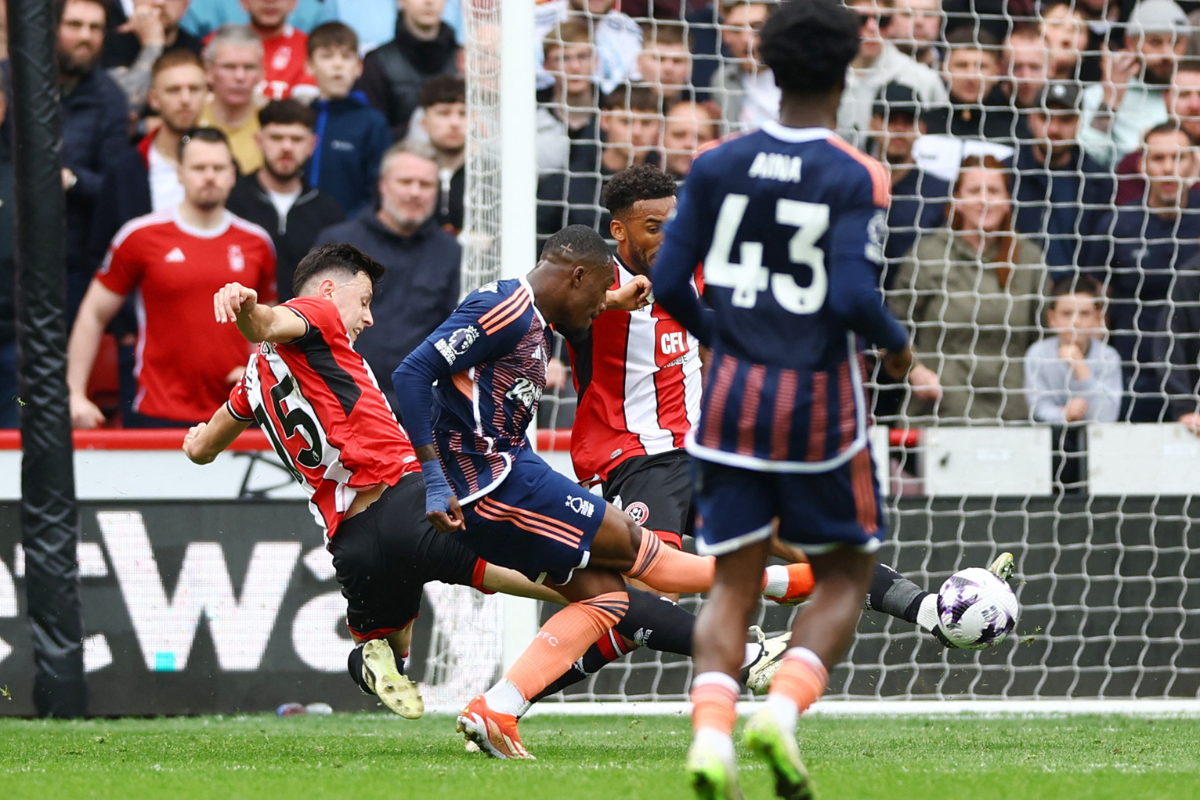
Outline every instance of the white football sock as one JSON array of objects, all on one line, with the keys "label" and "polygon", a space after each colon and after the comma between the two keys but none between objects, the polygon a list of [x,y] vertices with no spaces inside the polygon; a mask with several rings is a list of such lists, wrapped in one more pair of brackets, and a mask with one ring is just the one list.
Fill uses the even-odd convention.
[{"label": "white football sock", "polygon": [[485,692],[484,697],[488,707],[495,712],[519,716],[527,709],[527,702],[517,687],[507,679],[503,679],[494,686]]},{"label": "white football sock", "polygon": [[762,593],[763,595],[773,597],[781,597],[786,594],[789,584],[789,574],[786,565],[771,565],[766,567],[767,584]]}]

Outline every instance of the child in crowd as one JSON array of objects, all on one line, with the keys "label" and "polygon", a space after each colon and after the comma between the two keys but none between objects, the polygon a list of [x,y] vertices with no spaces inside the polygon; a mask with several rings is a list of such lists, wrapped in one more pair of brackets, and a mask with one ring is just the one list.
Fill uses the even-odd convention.
[{"label": "child in crowd", "polygon": [[312,104],[317,116],[315,130],[319,144],[307,166],[308,182],[336,198],[349,218],[374,204],[374,192],[378,179],[380,159],[392,142],[390,129],[384,114],[367,104],[365,96],[351,91],[363,68],[359,54],[357,36],[351,28],[341,22],[329,22],[316,27],[308,37],[308,68],[317,82],[320,97]]},{"label": "child in crowd", "polygon": [[1118,419],[1122,393],[1122,375],[1120,357],[1116,350],[1103,340],[1106,334],[1103,307],[1104,293],[1099,283],[1093,278],[1083,276],[1062,279],[1054,284],[1051,291],[1051,305],[1047,313],[1047,324],[1057,335],[1032,344],[1025,355],[1025,392],[1033,419],[1038,422],[1069,423],[1082,421],[1113,422]]}]

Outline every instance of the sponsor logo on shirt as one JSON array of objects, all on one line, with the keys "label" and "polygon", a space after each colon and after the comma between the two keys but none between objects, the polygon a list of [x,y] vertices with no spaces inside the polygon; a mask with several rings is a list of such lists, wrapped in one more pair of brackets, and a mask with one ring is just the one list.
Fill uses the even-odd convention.
[{"label": "sponsor logo on shirt", "polygon": [[185,255],[179,247],[174,247],[165,257],[165,261],[169,263],[180,263],[186,260]]},{"label": "sponsor logo on shirt", "polygon": [[235,272],[240,272],[244,270],[245,266],[245,260],[244,255],[239,245],[234,244],[229,246],[228,255],[228,260],[230,269]]},{"label": "sponsor logo on shirt", "polygon": [[596,505],[592,502],[580,497],[568,497],[565,504],[569,508],[576,513],[588,518],[592,518]]},{"label": "sponsor logo on shirt", "polygon": [[480,330],[474,324],[455,331],[447,337],[435,342],[435,347],[449,365],[453,365],[457,357],[465,353],[481,334]]},{"label": "sponsor logo on shirt", "polygon": [[290,46],[286,45],[281,45],[276,51],[272,58],[272,70],[279,71],[285,70],[289,66],[292,54],[292,50]]},{"label": "sponsor logo on shirt", "polygon": [[330,149],[347,152],[355,152],[355,147],[352,142],[341,140],[330,140]]},{"label": "sponsor logo on shirt", "polygon": [[518,378],[511,389],[505,395],[506,398],[520,403],[526,408],[530,408],[539,401],[542,392],[542,388],[527,378]]}]

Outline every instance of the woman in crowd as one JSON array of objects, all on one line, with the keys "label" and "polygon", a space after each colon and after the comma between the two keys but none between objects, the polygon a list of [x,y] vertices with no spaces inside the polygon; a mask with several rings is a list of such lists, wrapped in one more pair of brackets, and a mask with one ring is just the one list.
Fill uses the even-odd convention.
[{"label": "woman in crowd", "polygon": [[888,293],[888,306],[899,319],[908,321],[913,331],[914,351],[920,363],[939,375],[943,395],[935,401],[911,397],[907,413],[915,421],[932,416],[949,423],[1025,421],[1029,416],[1023,393],[1022,357],[1029,345],[1041,338],[1039,324],[1046,272],[1040,250],[1027,240],[1015,236],[1012,226],[1012,203],[1004,167],[992,157],[971,156],[963,161],[947,208],[947,226],[922,234],[903,262],[893,290]]}]

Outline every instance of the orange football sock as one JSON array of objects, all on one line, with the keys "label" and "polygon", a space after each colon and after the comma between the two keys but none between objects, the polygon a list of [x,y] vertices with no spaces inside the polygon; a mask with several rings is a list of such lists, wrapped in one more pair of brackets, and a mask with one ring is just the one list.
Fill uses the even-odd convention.
[{"label": "orange football sock", "polygon": [[613,592],[600,595],[584,601],[571,603],[551,617],[542,627],[533,641],[510,668],[504,677],[517,688],[526,700],[536,697],[553,681],[562,675],[604,634],[623,618],[628,609],[628,594],[624,592]]},{"label": "orange football sock", "polygon": [[797,712],[801,714],[822,696],[827,687],[828,673],[826,669],[811,651],[801,648],[792,648],[785,656],[772,681],[769,692],[771,698],[779,697],[786,698],[796,705]]},{"label": "orange football sock", "polygon": [[697,676],[693,681],[690,698],[693,704],[693,713],[692,717],[694,731],[699,731],[703,728],[711,728],[727,736],[731,735],[737,718],[736,703],[739,691],[739,684],[731,677],[719,672],[708,672]]},{"label": "orange football sock", "polygon": [[715,577],[715,559],[711,557],[701,557],[664,546],[658,537],[643,529],[640,548],[634,566],[625,574],[628,578],[641,581],[662,592],[673,593],[692,593],[708,591],[712,587]]}]

